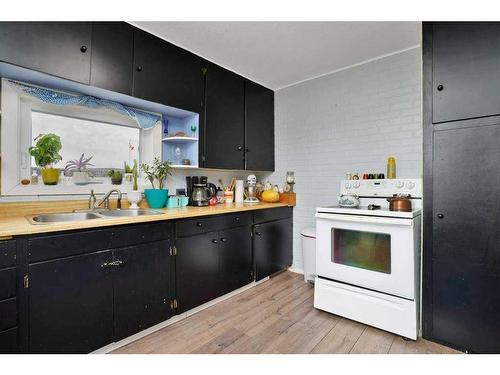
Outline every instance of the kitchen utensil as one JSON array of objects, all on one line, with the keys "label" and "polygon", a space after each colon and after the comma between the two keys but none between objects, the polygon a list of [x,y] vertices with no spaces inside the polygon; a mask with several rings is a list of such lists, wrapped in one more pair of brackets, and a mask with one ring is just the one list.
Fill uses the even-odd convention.
[{"label": "kitchen utensil", "polygon": [[359,206],[359,197],[355,194],[341,194],[338,198],[338,202],[340,207],[346,207],[355,208]]},{"label": "kitchen utensil", "polygon": [[386,198],[389,203],[389,207],[390,211],[411,212],[412,210],[411,195],[407,194],[394,194],[393,197]]},{"label": "kitchen utensil", "polygon": [[381,206],[380,205],[370,204],[369,204],[367,208],[369,209],[367,210],[377,210],[381,208]]}]

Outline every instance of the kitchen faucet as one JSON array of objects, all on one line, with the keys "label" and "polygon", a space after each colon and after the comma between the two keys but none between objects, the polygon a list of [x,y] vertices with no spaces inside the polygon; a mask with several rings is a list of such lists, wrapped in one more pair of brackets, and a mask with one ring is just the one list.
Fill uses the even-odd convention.
[{"label": "kitchen faucet", "polygon": [[120,190],[116,189],[111,189],[113,190],[108,191],[102,199],[98,202],[94,193],[94,190],[91,190],[91,193],[89,199],[89,209],[93,210],[97,208],[102,204],[104,203],[104,207],[105,209],[109,209],[109,199],[111,195],[111,194],[116,192],[118,196],[117,201],[117,209],[121,209],[121,202],[122,194]]}]

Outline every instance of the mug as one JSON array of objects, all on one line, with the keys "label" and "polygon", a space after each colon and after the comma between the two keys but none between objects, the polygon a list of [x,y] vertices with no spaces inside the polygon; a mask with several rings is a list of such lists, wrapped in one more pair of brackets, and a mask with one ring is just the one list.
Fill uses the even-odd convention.
[{"label": "mug", "polygon": [[179,197],[175,195],[171,195],[173,196],[169,196],[169,198],[167,202],[167,208],[175,208],[180,207]]}]

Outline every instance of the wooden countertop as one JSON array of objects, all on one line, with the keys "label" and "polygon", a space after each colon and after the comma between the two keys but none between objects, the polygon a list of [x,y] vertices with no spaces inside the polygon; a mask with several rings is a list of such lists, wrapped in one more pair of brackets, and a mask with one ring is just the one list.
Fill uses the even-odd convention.
[{"label": "wooden countertop", "polygon": [[248,211],[281,207],[287,207],[285,203],[261,203],[254,205],[246,205],[241,203],[225,204],[220,204],[215,206],[199,207],[165,208],[160,210],[164,214],[150,215],[146,215],[138,217],[105,218],[74,222],[60,223],[31,224],[25,216],[0,217],[0,239],[10,238],[14,236],[54,232],[74,230],[79,229],[94,228],[126,224],[178,219],[231,213],[236,212]]}]

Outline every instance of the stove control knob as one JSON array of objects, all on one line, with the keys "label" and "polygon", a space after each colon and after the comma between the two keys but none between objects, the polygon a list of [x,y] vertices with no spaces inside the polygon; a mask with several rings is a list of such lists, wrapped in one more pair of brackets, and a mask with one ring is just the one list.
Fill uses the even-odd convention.
[{"label": "stove control knob", "polygon": [[344,186],[345,186],[346,189],[350,189],[351,187],[351,183],[347,181],[346,181]]},{"label": "stove control knob", "polygon": [[353,181],[353,187],[355,188],[359,188],[360,186],[360,182],[359,181],[355,181],[354,183]]},{"label": "stove control knob", "polygon": [[409,189],[413,189],[415,186],[415,182],[411,181],[409,181],[406,183],[406,187]]},{"label": "stove control knob", "polygon": [[399,181],[399,180],[395,182],[396,189],[397,188],[402,188],[404,187],[404,183],[403,181]]}]

